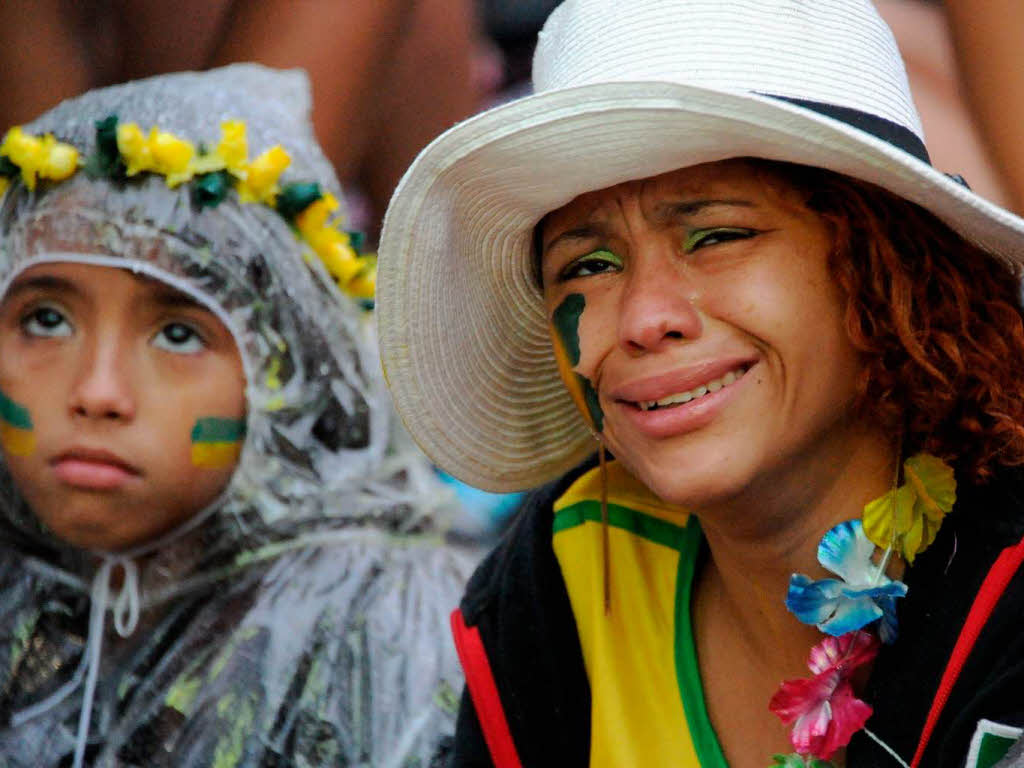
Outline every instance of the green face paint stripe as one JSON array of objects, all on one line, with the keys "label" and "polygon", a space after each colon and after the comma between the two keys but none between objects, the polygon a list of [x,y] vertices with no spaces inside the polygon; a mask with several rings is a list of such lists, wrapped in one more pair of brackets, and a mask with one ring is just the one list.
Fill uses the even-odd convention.
[{"label": "green face paint stripe", "polygon": [[571,365],[576,366],[580,359],[580,348],[578,330],[580,317],[585,307],[585,297],[581,294],[576,293],[568,295],[555,310],[552,317],[552,322],[569,358]]},{"label": "green face paint stripe", "polygon": [[594,427],[597,432],[603,432],[603,411],[600,405],[598,395],[589,379],[579,374],[577,374],[583,393],[584,398]]},{"label": "green face paint stripe", "polygon": [[246,424],[244,420],[218,418],[211,417],[198,419],[191,433],[191,442],[213,443],[236,442],[242,440],[246,433]]},{"label": "green face paint stripe", "polygon": [[0,419],[12,426],[19,429],[29,430],[33,429],[33,423],[28,410],[24,407],[16,403],[7,397],[4,393],[0,392]]}]

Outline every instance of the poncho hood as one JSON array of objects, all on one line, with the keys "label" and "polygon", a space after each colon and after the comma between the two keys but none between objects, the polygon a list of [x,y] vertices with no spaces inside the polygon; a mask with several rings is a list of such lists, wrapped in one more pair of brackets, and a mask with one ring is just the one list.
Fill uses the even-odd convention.
[{"label": "poncho hood", "polygon": [[[246,376],[246,434],[237,469],[221,498],[179,529],[124,553],[83,552],[63,543],[40,525],[0,467],[0,624],[13,632],[0,654],[0,765],[53,766],[85,743],[96,765],[239,765],[261,765],[269,753],[291,765],[337,762],[379,765],[426,765],[452,721],[451,709],[439,705],[459,683],[457,665],[447,646],[444,616],[457,599],[470,560],[446,547],[440,535],[452,499],[393,418],[372,339],[371,316],[341,291],[284,217],[268,204],[241,203],[233,191],[215,207],[199,207],[191,184],[172,187],[158,174],[99,179],[81,171],[61,183],[11,187],[0,206],[0,294],[23,269],[42,262],[75,262],[125,268],[170,284],[215,312],[235,337]],[[182,73],[95,91],[60,105],[23,129],[74,145],[85,159],[96,153],[97,123],[110,117],[184,137],[198,146],[215,146],[225,121],[244,121],[251,155],[280,144],[292,159],[280,182],[312,182],[340,197],[338,181],[311,134],[309,86],[304,74],[237,65],[207,73]],[[80,717],[84,700],[92,717]]]}]

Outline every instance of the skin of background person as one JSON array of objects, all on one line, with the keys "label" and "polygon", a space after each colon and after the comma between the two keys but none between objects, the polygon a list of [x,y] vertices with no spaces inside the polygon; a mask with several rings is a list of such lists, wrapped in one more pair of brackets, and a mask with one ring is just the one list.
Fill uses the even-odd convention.
[{"label": "skin of background person", "polygon": [[1024,53],[1021,42],[1024,38],[1024,5],[1017,0],[946,0],[946,8],[961,69],[967,86],[967,92],[992,155],[1006,180],[1014,209],[1019,214],[1024,214],[1024,146],[1021,141],[1021,126],[1024,122]]},{"label": "skin of background person", "polygon": [[956,35],[939,5],[915,0],[874,0],[877,9],[892,30],[905,62],[914,100],[920,114],[933,165],[941,171],[962,175],[975,192],[1002,206],[1011,205],[1011,193],[1001,168],[983,137],[981,115],[972,110],[971,91],[975,86],[964,78],[965,72],[959,68],[951,34]]},{"label": "skin of background person", "polygon": [[478,33],[473,0],[255,0],[181,0],[172,4],[143,0],[83,1],[55,0],[4,0],[0,5],[0,114],[5,126],[17,124],[66,98],[92,87],[178,70],[199,69],[239,61],[257,61],[274,67],[307,69],[313,82],[314,124],[318,138],[342,180],[359,180],[369,195],[373,216],[381,215],[395,185],[417,152],[445,128],[475,112],[486,100],[472,76]]},{"label": "skin of background person", "polygon": [[203,68],[218,42],[224,18],[232,0],[177,0],[173,3],[161,3],[148,0],[4,0],[0,5],[0,120],[4,127],[25,122],[63,99],[97,86],[168,71]]}]

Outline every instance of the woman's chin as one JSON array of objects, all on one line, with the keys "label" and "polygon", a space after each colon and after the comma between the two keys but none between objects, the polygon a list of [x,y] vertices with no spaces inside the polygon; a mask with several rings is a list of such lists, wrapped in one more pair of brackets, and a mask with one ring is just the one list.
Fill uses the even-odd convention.
[{"label": "woman's chin", "polygon": [[691,451],[684,456],[674,457],[646,457],[635,464],[618,456],[637,478],[664,503],[691,511],[695,511],[724,504],[742,494],[750,479],[735,460],[726,453],[705,453],[695,460]]}]

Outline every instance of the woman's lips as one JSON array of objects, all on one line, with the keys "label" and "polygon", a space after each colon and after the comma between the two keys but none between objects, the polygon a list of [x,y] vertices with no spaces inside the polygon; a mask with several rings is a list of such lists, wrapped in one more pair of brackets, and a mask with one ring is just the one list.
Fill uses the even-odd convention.
[{"label": "woman's lips", "polygon": [[[695,379],[690,375],[675,377],[679,384],[662,380],[655,386],[636,387],[638,393],[649,396],[635,401],[623,399],[616,400],[617,409],[637,431],[653,439],[667,438],[693,431],[709,424],[728,403],[741,394],[750,371],[756,362],[732,363],[733,367],[722,365],[710,366],[704,373],[707,382],[715,382],[710,391],[705,384],[694,384]],[[697,394],[683,402],[676,402],[666,406],[649,407],[652,401],[671,399],[676,393],[689,391]],[[683,388],[694,383],[688,390]]]},{"label": "woman's lips", "polygon": [[56,477],[66,485],[85,490],[114,490],[140,475],[139,470],[113,454],[103,451],[90,451],[70,451],[60,455],[52,463]]},{"label": "woman's lips", "polygon": [[616,386],[608,390],[607,397],[611,400],[635,404],[646,401],[656,401],[671,395],[688,391],[723,377],[730,372],[736,373],[748,370],[758,362],[758,357],[729,356],[716,359]]}]

